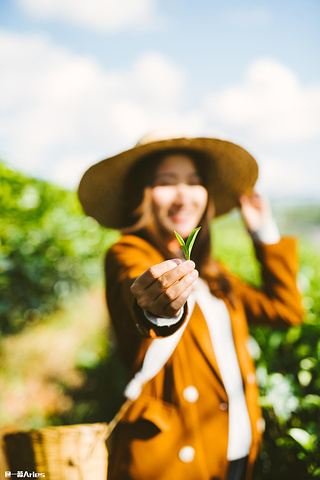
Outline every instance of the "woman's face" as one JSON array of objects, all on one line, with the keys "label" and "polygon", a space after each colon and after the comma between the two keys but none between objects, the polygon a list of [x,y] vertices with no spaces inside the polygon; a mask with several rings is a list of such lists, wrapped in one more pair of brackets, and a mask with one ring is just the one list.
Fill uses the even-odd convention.
[{"label": "woman's face", "polygon": [[155,177],[152,189],[152,205],[155,218],[159,228],[167,234],[168,239],[174,237],[174,230],[178,232],[183,238],[187,238],[193,229],[199,226],[200,221],[206,209],[208,198],[208,193],[198,172],[192,160],[186,155],[177,153],[166,156],[159,165],[155,173]]}]

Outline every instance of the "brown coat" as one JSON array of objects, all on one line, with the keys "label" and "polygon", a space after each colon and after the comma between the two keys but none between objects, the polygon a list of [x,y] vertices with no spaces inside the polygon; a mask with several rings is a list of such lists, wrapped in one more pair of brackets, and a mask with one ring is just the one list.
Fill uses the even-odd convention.
[{"label": "brown coat", "polygon": [[[204,316],[196,303],[188,324],[176,348],[166,364],[155,377],[145,385],[140,396],[133,404],[115,432],[114,452],[110,474],[111,480],[196,480],[225,479],[227,465],[228,425],[228,398],[221,378]],[[248,479],[251,475],[253,463],[256,457],[263,430],[263,420],[257,402],[258,390],[254,365],[247,348],[249,332],[247,322],[255,324],[296,324],[301,322],[302,312],[296,281],[297,264],[294,239],[284,238],[276,245],[256,245],[256,254],[262,266],[263,290],[258,290],[230,275],[235,301],[233,307],[225,297],[224,299],[230,315],[235,345],[243,381],[245,395],[252,427],[252,445],[249,457]],[[156,327],[145,319],[130,291],[132,281],[153,265],[165,260],[156,249],[144,240],[134,235],[125,235],[110,250],[106,259],[107,299],[112,322],[117,338],[119,352],[133,375],[140,367],[145,353],[153,338],[172,334],[183,323],[184,317],[176,327]],[[179,457],[179,453],[184,446],[193,446],[195,453],[193,461],[183,462]],[[188,386],[195,386],[200,396],[196,401],[187,401],[183,393]]]}]

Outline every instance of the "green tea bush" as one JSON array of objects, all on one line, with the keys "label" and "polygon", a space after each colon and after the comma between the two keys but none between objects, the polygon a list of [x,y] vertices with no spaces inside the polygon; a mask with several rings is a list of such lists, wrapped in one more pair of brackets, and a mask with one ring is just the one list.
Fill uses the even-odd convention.
[{"label": "green tea bush", "polygon": [[102,228],[93,220],[82,213],[75,194],[44,182],[33,179],[12,171],[0,162],[0,208],[1,212],[0,239],[0,334],[14,333],[20,330],[26,323],[41,319],[68,301],[78,289],[90,285],[101,277],[101,258],[108,244],[115,240],[117,233]]}]

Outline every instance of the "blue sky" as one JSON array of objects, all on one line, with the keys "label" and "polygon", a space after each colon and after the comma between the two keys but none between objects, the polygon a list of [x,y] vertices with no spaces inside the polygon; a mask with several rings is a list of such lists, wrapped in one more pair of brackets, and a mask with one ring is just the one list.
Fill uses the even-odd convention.
[{"label": "blue sky", "polygon": [[167,128],[190,135],[203,135],[225,138],[246,147],[257,159],[260,166],[259,188],[271,197],[320,199],[319,181],[320,177],[320,4],[318,0],[290,1],[166,0],[3,0],[0,4],[0,116],[0,157],[13,167],[71,188],[75,188],[83,172],[90,164],[132,146],[147,131]]}]

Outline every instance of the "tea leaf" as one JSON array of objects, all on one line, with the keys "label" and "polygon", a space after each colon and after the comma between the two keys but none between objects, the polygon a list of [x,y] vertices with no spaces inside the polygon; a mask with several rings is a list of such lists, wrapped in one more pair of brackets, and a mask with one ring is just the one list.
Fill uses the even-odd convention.
[{"label": "tea leaf", "polygon": [[182,237],[175,231],[174,232],[176,237],[178,241],[181,246],[184,253],[186,259],[188,260],[188,251],[185,243]]},{"label": "tea leaf", "polygon": [[197,235],[201,227],[197,227],[199,228],[194,229],[189,236],[186,243],[184,241],[182,237],[175,230],[174,232],[177,239],[183,250],[186,260],[190,260],[191,252]]},{"label": "tea leaf", "polygon": [[185,243],[183,239],[178,232],[174,231],[176,237],[179,242],[179,243],[183,248],[185,245]]},{"label": "tea leaf", "polygon": [[186,243],[186,247],[188,251],[189,255],[189,260],[191,256],[191,252],[195,241],[201,227],[197,227],[199,228],[194,229],[189,236]]}]

